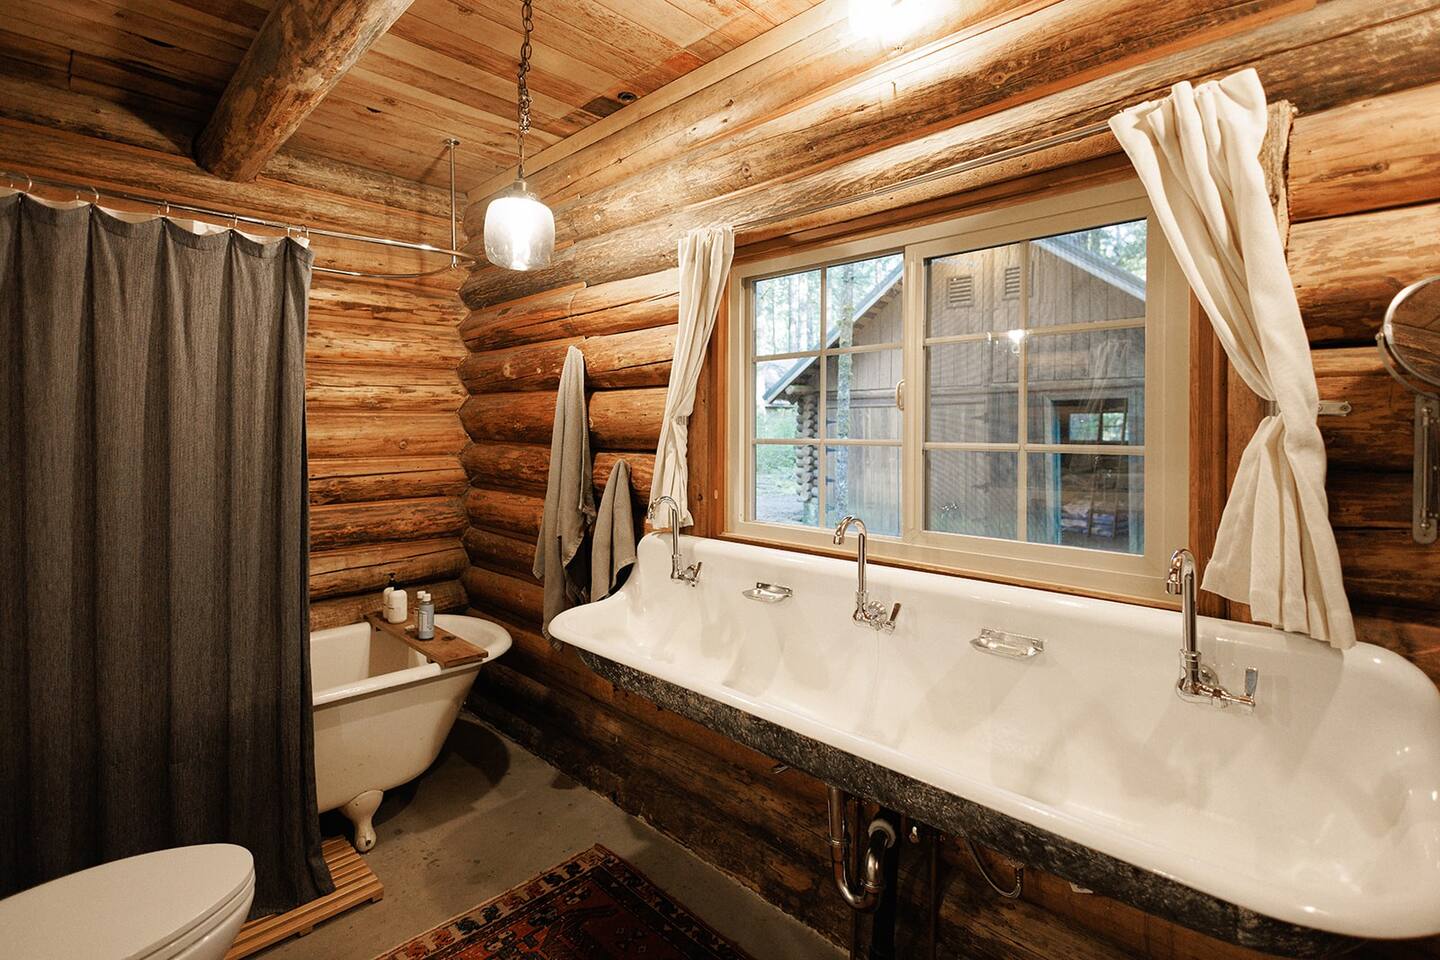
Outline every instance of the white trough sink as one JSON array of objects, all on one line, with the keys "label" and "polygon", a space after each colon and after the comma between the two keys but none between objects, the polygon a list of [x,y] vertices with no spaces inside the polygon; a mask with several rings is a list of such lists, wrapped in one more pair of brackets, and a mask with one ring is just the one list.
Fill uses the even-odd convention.
[{"label": "white trough sink", "polygon": [[[823,777],[832,761],[808,765],[806,750],[833,756],[812,740],[913,781],[965,800],[1098,854],[1093,870],[1069,858],[1056,872],[1150,907],[1173,902],[1179,922],[1244,941],[1225,925],[1251,913],[1296,927],[1359,938],[1404,938],[1440,933],[1440,691],[1418,668],[1385,649],[1363,643],[1342,654],[1321,644],[1264,628],[1201,618],[1201,651],[1233,691],[1249,666],[1260,670],[1255,713],[1184,702],[1175,695],[1182,618],[1176,612],[871,565],[870,597],[904,604],[893,635],[852,623],[856,563],[722,541],[681,538],[686,562],[704,562],[697,587],[670,581],[669,540],[651,535],[640,543],[638,570],[616,596],[557,616],[551,633],[578,648],[799,735],[784,758]],[[1044,653],[1025,659],[1003,658],[971,647],[983,627],[1042,638]],[[757,602],[741,594],[759,582],[789,586],[794,596],[779,602]],[[1171,891],[1158,899],[1142,889],[1153,884]],[[1116,868],[1132,876],[1106,887]]]}]

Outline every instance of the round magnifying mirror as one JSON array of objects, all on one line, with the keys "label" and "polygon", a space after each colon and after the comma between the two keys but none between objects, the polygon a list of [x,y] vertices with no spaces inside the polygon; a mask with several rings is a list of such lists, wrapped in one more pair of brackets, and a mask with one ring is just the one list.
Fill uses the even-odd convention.
[{"label": "round magnifying mirror", "polygon": [[1440,276],[1433,276],[1411,284],[1397,294],[1388,307],[1380,335],[1382,349],[1391,361],[1396,373],[1404,373],[1420,391],[1432,394],[1440,393]]}]

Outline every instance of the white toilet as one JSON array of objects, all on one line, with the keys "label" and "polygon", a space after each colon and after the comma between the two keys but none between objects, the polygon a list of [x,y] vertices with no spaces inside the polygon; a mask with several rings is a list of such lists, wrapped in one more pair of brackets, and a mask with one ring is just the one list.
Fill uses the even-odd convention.
[{"label": "white toilet", "polygon": [[232,944],[250,908],[254,893],[253,857],[244,847],[227,844],[207,844],[164,850],[112,862],[70,874],[0,901],[0,955],[36,960],[220,960]]}]

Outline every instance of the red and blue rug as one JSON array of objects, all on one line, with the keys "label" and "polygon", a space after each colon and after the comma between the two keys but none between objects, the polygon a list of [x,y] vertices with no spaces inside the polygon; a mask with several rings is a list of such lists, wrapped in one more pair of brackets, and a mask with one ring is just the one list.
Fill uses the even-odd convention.
[{"label": "red and blue rug", "polygon": [[615,854],[598,845],[379,957],[377,960],[633,960],[747,960],[751,959]]}]

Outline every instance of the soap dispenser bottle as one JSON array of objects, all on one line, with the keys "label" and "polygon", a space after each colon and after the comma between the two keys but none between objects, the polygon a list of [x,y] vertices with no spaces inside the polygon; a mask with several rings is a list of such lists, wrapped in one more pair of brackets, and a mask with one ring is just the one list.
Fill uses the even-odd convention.
[{"label": "soap dispenser bottle", "polygon": [[421,590],[417,595],[418,606],[417,611],[417,638],[421,640],[429,640],[435,637],[434,611],[434,603],[430,593]]},{"label": "soap dispenser bottle", "polygon": [[384,618],[389,623],[395,624],[404,623],[408,615],[408,597],[404,590],[396,585],[395,575],[391,572],[389,586],[384,590],[383,600]]}]

